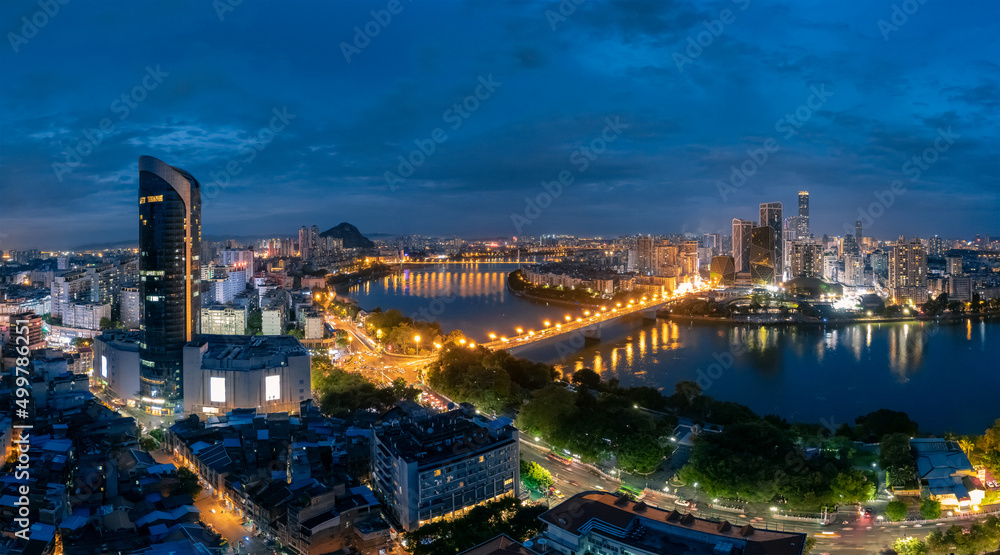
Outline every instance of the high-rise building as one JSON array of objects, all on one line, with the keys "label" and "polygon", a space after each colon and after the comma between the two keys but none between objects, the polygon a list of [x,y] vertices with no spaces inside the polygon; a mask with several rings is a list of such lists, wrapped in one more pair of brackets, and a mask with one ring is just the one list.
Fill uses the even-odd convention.
[{"label": "high-rise building", "polygon": [[299,228],[298,239],[298,243],[299,247],[298,250],[300,258],[307,261],[310,257],[310,249],[309,230],[305,225]]},{"label": "high-rise building", "polygon": [[200,326],[200,307],[201,199],[199,182],[188,172],[171,166],[151,156],[140,156],[139,161],[139,261],[143,340],[140,347],[140,401],[146,410],[155,414],[171,414],[182,407],[183,391],[183,348],[186,343],[197,338]]},{"label": "high-rise building", "polygon": [[940,236],[936,235],[928,239],[928,256],[936,258],[942,258],[944,255],[944,241]]},{"label": "high-rise building", "polygon": [[737,273],[744,272],[748,272],[750,268],[750,251],[751,237],[754,226],[752,221],[737,219],[734,218],[732,222],[732,254],[734,259],[735,269]]},{"label": "high-rise building", "polygon": [[754,285],[771,285],[775,283],[776,274],[775,267],[775,258],[774,231],[770,226],[753,227],[750,249],[750,266],[751,280]]},{"label": "high-rise building", "polygon": [[823,253],[822,246],[812,240],[804,239],[794,241],[789,244],[790,252],[789,256],[790,266],[790,277],[806,277],[821,278],[823,275]]},{"label": "high-rise building", "polygon": [[946,259],[946,272],[951,276],[962,276],[964,271],[963,264],[963,257],[959,256],[948,256]]},{"label": "high-rise building", "polygon": [[636,255],[635,257],[636,263],[635,270],[642,274],[648,275],[654,272],[658,266],[655,246],[656,240],[651,236],[638,236],[636,244]]},{"label": "high-rise building", "polygon": [[845,285],[853,287],[861,287],[865,285],[864,274],[864,260],[863,256],[856,254],[844,255],[844,273],[843,277],[840,281]]},{"label": "high-rise building", "polygon": [[735,285],[736,279],[735,265],[733,257],[728,255],[718,256],[712,258],[710,266],[710,281],[713,286],[730,286]]},{"label": "high-rise building", "polygon": [[254,275],[254,251],[251,249],[241,249],[237,250],[224,250],[220,252],[221,260],[223,265],[233,269],[245,270],[245,283],[249,283]]},{"label": "high-rise building", "polygon": [[520,489],[518,430],[510,425],[510,419],[502,417],[492,421],[477,415],[473,406],[463,402],[461,408],[428,417],[420,407],[411,407],[412,416],[397,422],[380,424],[371,430],[372,487],[390,518],[404,530],[411,531],[426,523],[441,519],[450,519],[481,503],[506,496],[517,497]]},{"label": "high-rise building", "polygon": [[781,281],[783,274],[784,249],[783,240],[783,226],[782,203],[778,202],[760,204],[760,217],[759,225],[762,227],[767,227],[771,228],[773,233],[772,238],[774,252],[771,257],[771,264],[774,271],[774,281]]},{"label": "high-rise building", "polygon": [[862,222],[861,220],[857,220],[855,224],[855,242],[860,246],[862,242],[863,235]]},{"label": "high-rise building", "polygon": [[142,302],[140,289],[138,286],[127,286],[121,288],[121,304],[120,308],[121,320],[124,326],[129,329],[138,329],[140,326]]},{"label": "high-rise building", "polygon": [[810,233],[809,212],[809,195],[808,191],[798,191],[798,205],[797,236],[800,238],[804,238],[808,237]]},{"label": "high-rise building", "polygon": [[921,241],[917,238],[908,241],[901,236],[890,252],[889,269],[889,288],[896,303],[902,304],[908,302],[918,305],[926,302],[927,298],[926,273],[927,273],[925,249]]}]

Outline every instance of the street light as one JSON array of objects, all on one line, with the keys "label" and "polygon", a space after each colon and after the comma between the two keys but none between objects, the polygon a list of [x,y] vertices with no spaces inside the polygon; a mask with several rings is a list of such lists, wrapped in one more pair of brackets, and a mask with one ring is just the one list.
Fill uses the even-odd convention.
[{"label": "street light", "polygon": [[491,340],[495,340],[497,336],[496,335],[495,333],[491,333],[490,332],[489,337]]},{"label": "street light", "polygon": [[523,328],[519,327],[515,329],[519,335],[523,333]]},{"label": "street light", "polygon": [[551,324],[551,322],[547,320],[546,319],[543,323],[543,324],[545,327],[549,327]]}]

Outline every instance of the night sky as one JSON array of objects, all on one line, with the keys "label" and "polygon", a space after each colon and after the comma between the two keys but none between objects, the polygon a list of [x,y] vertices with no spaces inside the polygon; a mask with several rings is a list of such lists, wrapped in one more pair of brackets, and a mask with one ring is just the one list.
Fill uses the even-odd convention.
[{"label": "night sky", "polygon": [[[50,15],[36,1],[12,0],[0,4],[0,134],[0,248],[69,248],[89,243],[137,240],[137,157],[147,153],[190,171],[203,183],[205,235],[293,234],[302,224],[327,228],[347,220],[367,234],[457,234],[476,237],[562,233],[586,236],[643,233],[728,232],[732,217],[756,219],[759,202],[781,201],[792,216],[798,189],[811,191],[813,233],[839,234],[857,219],[859,207],[875,217],[867,229],[875,236],[996,234],[1000,205],[1000,1],[926,0],[676,2],[664,0],[531,2],[499,1],[254,2],[233,0],[166,2],[51,0]],[[545,206],[529,208],[526,196]],[[418,163],[401,167],[400,156]]]}]

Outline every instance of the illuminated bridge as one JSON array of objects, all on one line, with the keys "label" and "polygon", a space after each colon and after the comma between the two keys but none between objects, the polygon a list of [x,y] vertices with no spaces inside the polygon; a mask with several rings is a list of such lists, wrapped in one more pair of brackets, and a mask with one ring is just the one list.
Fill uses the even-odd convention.
[{"label": "illuminated bridge", "polygon": [[505,350],[514,354],[529,347],[558,338],[563,341],[564,348],[574,351],[587,345],[600,342],[602,327],[624,318],[640,314],[644,320],[655,321],[657,311],[678,300],[686,297],[682,295],[664,298],[656,296],[626,303],[618,303],[614,306],[605,306],[598,309],[584,310],[582,315],[574,317],[570,315],[565,316],[562,321],[545,321],[541,330],[527,330],[521,327],[517,328],[515,336],[507,337],[491,333],[489,342],[482,343],[482,346],[492,350]]}]

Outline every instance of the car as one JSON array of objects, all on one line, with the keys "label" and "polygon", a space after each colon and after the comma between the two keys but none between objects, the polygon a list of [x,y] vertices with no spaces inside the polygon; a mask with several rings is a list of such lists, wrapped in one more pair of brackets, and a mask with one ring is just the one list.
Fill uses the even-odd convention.
[{"label": "car", "polygon": [[874,516],[876,514],[875,513],[874,509],[870,508],[864,508],[863,510],[863,514],[866,518],[870,518]]},{"label": "car", "polygon": [[690,505],[690,502],[682,499],[678,499],[673,502],[677,505],[687,507]]}]

